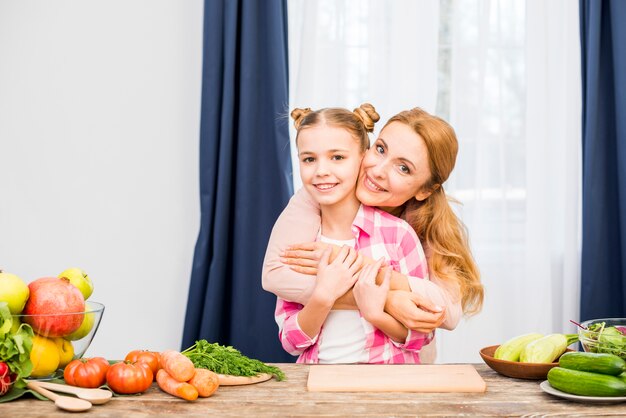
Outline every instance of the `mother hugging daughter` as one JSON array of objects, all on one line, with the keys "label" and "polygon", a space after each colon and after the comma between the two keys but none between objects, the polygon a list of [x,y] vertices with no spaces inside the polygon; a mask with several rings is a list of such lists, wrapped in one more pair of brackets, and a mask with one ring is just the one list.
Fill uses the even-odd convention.
[{"label": "mother hugging daughter", "polygon": [[454,130],[443,120],[417,108],[399,113],[387,122],[370,149],[368,136],[379,116],[371,105],[365,104],[351,112],[346,109],[329,108],[313,112],[308,109],[296,109],[292,113],[298,133],[296,138],[303,188],[294,195],[274,226],[264,262],[263,287],[278,296],[276,315],[283,347],[292,354],[300,354],[299,363],[432,363],[435,359],[434,329],[438,327],[454,330],[463,313],[470,315],[481,311],[483,290],[477,268],[471,254],[464,226],[452,211],[442,186],[454,168],[458,147]]}]

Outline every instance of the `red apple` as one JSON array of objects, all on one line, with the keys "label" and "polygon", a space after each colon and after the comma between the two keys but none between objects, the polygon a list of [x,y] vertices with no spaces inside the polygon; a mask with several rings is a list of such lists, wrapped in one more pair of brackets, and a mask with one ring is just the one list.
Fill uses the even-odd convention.
[{"label": "red apple", "polygon": [[36,316],[25,316],[23,321],[30,324],[36,333],[49,337],[62,337],[70,334],[79,328],[84,318],[85,303],[84,298],[80,290],[69,282],[67,278],[43,277],[28,284],[30,295],[23,311],[24,315],[38,315]]}]

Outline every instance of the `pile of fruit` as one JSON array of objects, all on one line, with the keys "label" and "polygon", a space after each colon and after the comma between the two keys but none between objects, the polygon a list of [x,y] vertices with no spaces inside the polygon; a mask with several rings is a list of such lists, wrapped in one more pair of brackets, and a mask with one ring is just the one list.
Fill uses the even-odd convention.
[{"label": "pile of fruit", "polygon": [[[75,356],[73,343],[86,337],[94,326],[95,317],[86,301],[93,292],[93,283],[87,274],[79,268],[69,268],[56,277],[45,277],[34,280],[27,285],[18,275],[0,271],[0,312],[3,312],[0,328],[0,363],[6,366],[7,374],[2,377],[3,381],[11,383],[2,386],[2,391],[8,391],[10,384],[15,382],[20,388],[24,386],[23,378],[30,376],[36,378],[50,375],[59,368],[64,368]],[[0,373],[6,368],[0,365]]]},{"label": "pile of fruit", "polygon": [[605,353],[575,352],[570,352],[562,355],[559,361],[559,366],[551,369],[547,375],[548,381],[552,387],[564,392],[582,396],[611,397],[626,396],[626,362],[616,355]]},{"label": "pile of fruit", "polygon": [[498,347],[494,354],[494,358],[508,361],[528,363],[551,363],[558,359],[567,349],[568,346],[579,340],[577,334],[550,334],[545,336],[538,333],[530,333],[517,336],[507,341]]}]

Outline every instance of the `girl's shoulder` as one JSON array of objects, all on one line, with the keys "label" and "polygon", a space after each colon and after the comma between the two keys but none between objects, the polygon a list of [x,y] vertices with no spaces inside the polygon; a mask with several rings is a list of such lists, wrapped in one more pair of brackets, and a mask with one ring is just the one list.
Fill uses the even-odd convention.
[{"label": "girl's shoulder", "polygon": [[362,205],[365,215],[374,219],[375,219],[375,223],[379,224],[378,226],[396,227],[396,228],[400,229],[414,232],[413,228],[403,219],[397,217],[379,208],[370,206]]}]

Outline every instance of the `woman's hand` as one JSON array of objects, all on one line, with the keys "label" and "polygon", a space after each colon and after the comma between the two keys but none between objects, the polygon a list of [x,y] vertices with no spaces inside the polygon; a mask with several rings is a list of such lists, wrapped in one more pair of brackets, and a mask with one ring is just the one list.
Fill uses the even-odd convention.
[{"label": "woman's hand", "polygon": [[385,314],[384,309],[389,289],[391,274],[391,268],[388,267],[384,269],[384,273],[383,280],[380,286],[376,284],[376,276],[384,261],[382,258],[375,263],[364,266],[359,275],[359,279],[354,286],[353,293],[357,306],[365,319],[371,323],[375,322]]},{"label": "woman's hand", "polygon": [[411,292],[403,291],[390,291],[385,306],[385,311],[387,312],[409,329],[419,332],[426,333],[430,333],[442,324],[445,319],[445,309],[433,304],[419,295]]},{"label": "woman's hand", "polygon": [[[331,247],[331,244],[320,242],[312,242],[293,245],[289,247],[284,251],[280,253],[280,261],[290,266],[291,269],[303,274],[313,275],[317,275],[318,266],[325,249]],[[331,255],[331,261],[333,258]]]},{"label": "woman's hand", "polygon": [[358,278],[358,271],[362,261],[361,257],[356,250],[347,246],[343,246],[333,261],[329,263],[329,259],[332,251],[330,247],[326,248],[321,255],[315,288],[313,292],[312,299],[320,301],[326,301],[331,305],[341,296],[351,289]]}]

